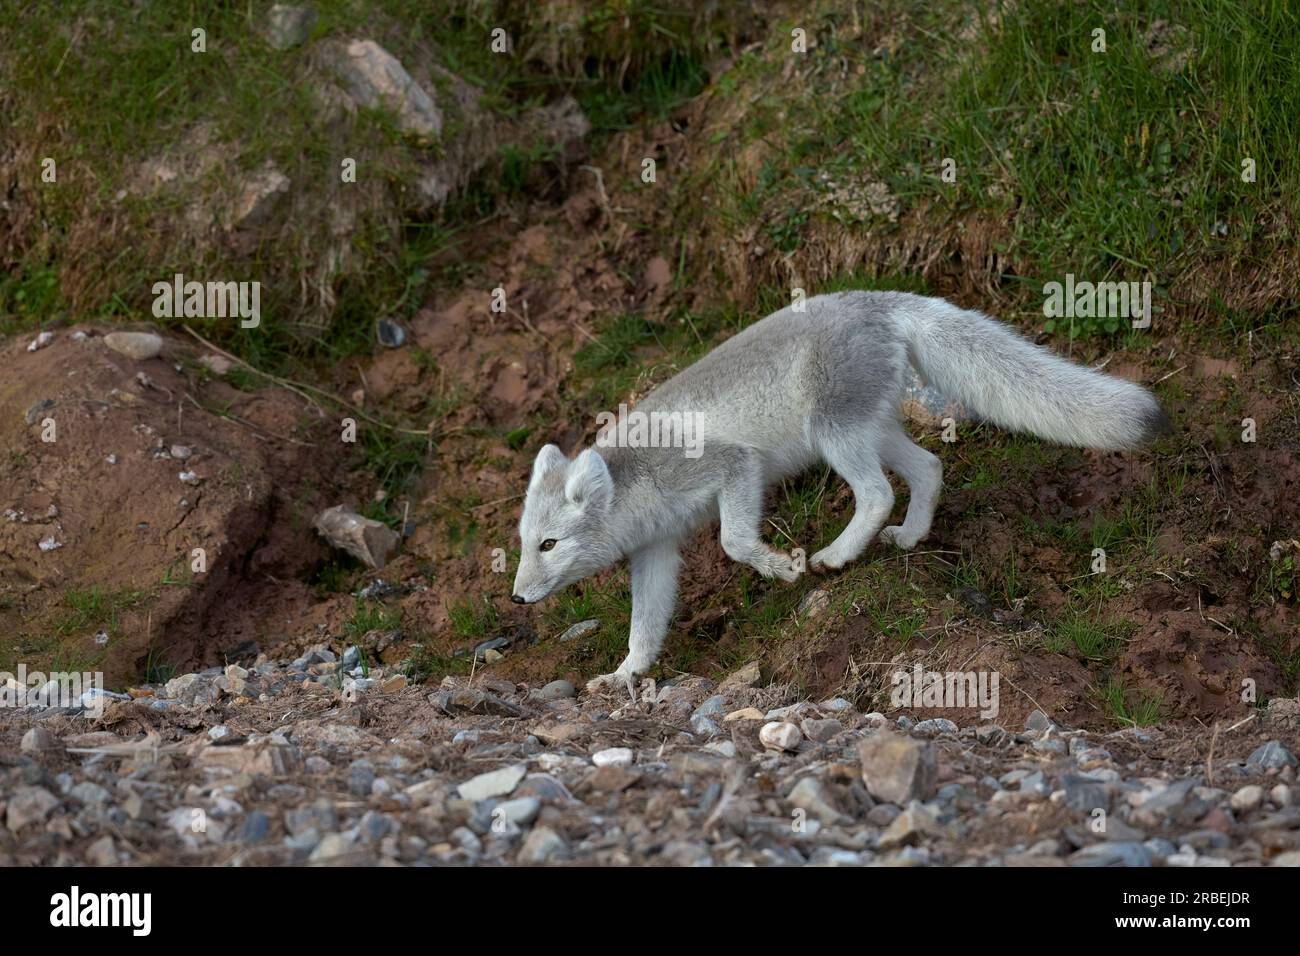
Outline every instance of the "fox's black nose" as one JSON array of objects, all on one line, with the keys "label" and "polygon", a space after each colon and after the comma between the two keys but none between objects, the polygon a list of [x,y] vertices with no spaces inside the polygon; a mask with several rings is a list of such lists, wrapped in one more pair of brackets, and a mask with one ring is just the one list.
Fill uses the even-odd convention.
[{"label": "fox's black nose", "polygon": [[517,594],[513,594],[511,598],[512,602],[518,604],[524,604],[527,602],[523,596]]}]

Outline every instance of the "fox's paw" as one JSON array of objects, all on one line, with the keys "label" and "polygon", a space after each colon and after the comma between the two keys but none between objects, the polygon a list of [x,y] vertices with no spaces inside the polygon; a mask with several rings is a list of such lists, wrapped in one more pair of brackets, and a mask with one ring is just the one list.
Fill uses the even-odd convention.
[{"label": "fox's paw", "polygon": [[788,583],[796,581],[802,572],[791,556],[778,551],[774,551],[755,562],[754,566],[764,578],[777,578]]},{"label": "fox's paw", "polygon": [[878,536],[883,542],[892,543],[901,548],[907,550],[915,548],[923,535],[906,530],[904,526],[890,526],[882,529]]},{"label": "fox's paw", "polygon": [[822,572],[837,570],[843,567],[849,561],[832,545],[814,553],[809,559],[809,566],[813,571]]},{"label": "fox's paw", "polygon": [[586,682],[586,689],[589,694],[599,694],[611,689],[624,688],[635,703],[636,697],[636,687],[638,675],[632,672],[621,668],[615,672],[598,676]]}]

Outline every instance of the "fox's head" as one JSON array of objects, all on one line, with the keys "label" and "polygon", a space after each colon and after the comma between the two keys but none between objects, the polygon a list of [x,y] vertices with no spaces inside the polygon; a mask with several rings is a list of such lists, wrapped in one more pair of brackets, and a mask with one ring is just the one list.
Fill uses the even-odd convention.
[{"label": "fox's head", "polygon": [[595,451],[587,448],[571,462],[556,445],[548,444],[539,451],[528,487],[519,529],[522,545],[521,556],[511,599],[518,604],[533,603],[610,565],[615,557],[609,554],[607,520],[613,497],[613,482],[604,459]]}]

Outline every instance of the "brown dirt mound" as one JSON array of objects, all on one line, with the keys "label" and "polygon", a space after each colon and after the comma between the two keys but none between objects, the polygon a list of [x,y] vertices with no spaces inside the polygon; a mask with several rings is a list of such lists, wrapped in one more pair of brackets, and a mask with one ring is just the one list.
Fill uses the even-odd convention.
[{"label": "brown dirt mound", "polygon": [[[48,345],[29,353],[26,341],[10,341],[0,351],[6,373],[0,386],[0,443],[9,451],[0,464],[0,611],[1,653],[6,664],[90,666],[103,671],[110,687],[139,678],[151,663],[215,661],[247,642],[273,640],[276,635],[254,619],[283,620],[309,593],[299,580],[326,552],[309,527],[319,496],[337,467],[310,439],[317,422],[301,401],[283,389],[241,392],[195,365],[189,344],[167,338],[161,356],[138,362],[108,348],[99,329],[84,325],[55,331]],[[276,579],[273,615],[258,589],[268,579]],[[206,571],[196,571],[194,549],[203,549]]]}]

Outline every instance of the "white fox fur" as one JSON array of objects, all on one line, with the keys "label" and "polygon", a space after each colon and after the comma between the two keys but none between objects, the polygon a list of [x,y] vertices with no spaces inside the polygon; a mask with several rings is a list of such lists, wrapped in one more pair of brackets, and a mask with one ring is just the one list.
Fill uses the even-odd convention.
[{"label": "white fox fur", "polygon": [[[928,534],[941,485],[941,461],[912,442],[900,424],[899,406],[908,363],[941,392],[988,421],[1066,445],[1103,449],[1132,449],[1167,428],[1167,418],[1151,393],[1137,385],[1083,368],[1032,344],[996,320],[938,299],[902,293],[854,291],[813,297],[801,312],[789,306],[755,323],[646,396],[629,414],[659,412],[692,416],[697,457],[687,457],[673,435],[660,435],[659,446],[586,449],[571,461],[555,445],[544,446],[535,461],[520,524],[522,551],[512,597],[518,604],[535,602],[626,557],[630,560],[632,608],[628,655],[616,672],[588,682],[590,690],[612,680],[632,684],[656,662],[673,614],[682,541],[701,524],[720,519],[720,541],[727,555],[767,576],[793,581],[799,573],[790,556],[767,545],[760,536],[764,491],[769,486],[822,460],[848,483],[855,495],[855,513],[841,535],[808,559],[813,569],[836,569],[857,558],[876,535],[910,549]],[[911,491],[903,523],[881,529],[894,504],[886,468],[900,475]]]}]

